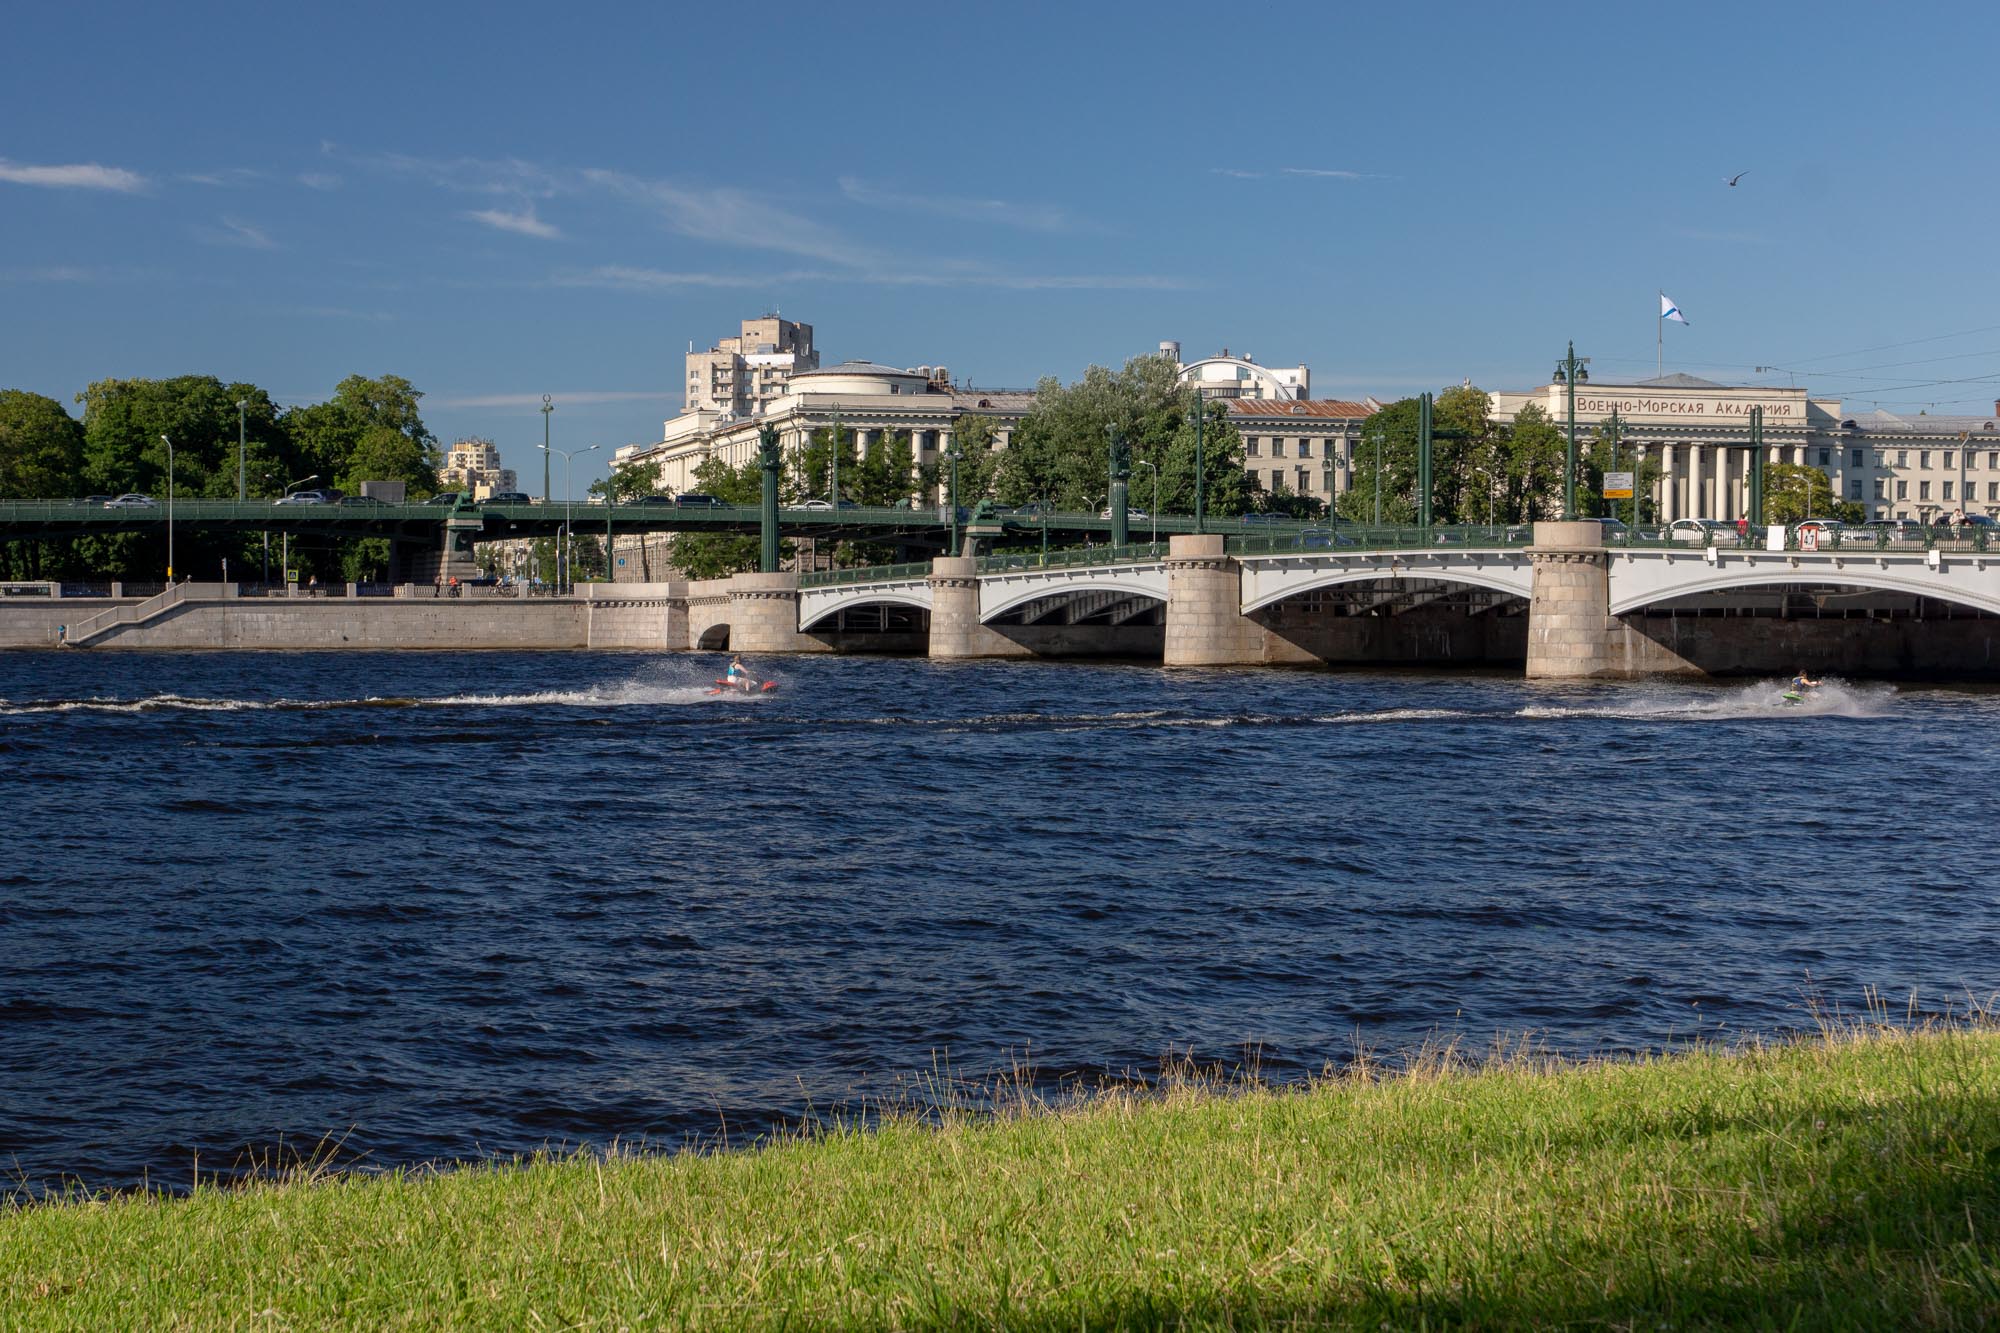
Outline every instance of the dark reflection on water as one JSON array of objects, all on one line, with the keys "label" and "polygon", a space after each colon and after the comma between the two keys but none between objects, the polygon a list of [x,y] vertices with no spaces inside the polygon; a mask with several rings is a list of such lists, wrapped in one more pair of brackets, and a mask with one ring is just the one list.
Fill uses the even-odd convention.
[{"label": "dark reflection on water", "polygon": [[1990,742],[2000,700],[1988,693],[1835,686],[1812,708],[1784,708],[1770,685],[1533,686],[1511,678],[810,659],[776,663],[782,689],[752,702],[708,698],[709,659],[571,655],[13,655],[0,656],[0,751],[8,801],[0,857],[0,1159],[18,1180],[122,1185],[340,1136],[348,1155],[379,1164],[526,1151],[545,1144],[742,1135],[816,1108],[885,1095],[940,1066],[977,1078],[1029,1057],[1042,1075],[1149,1068],[1168,1050],[1232,1062],[1254,1046],[1268,1075],[1308,1073],[1368,1042],[1404,1048],[1432,1033],[1532,1032],[1569,1053],[1621,1050],[1801,1025],[1807,987],[1854,1005],[1868,987],[1943,1004],[2000,988],[2000,911],[1989,884]]}]

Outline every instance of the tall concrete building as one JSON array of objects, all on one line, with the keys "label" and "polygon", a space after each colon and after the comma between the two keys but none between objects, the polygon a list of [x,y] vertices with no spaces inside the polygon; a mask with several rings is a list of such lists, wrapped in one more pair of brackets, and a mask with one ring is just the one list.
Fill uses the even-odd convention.
[{"label": "tall concrete building", "polygon": [[697,352],[691,346],[686,358],[684,412],[708,412],[724,418],[761,415],[784,391],[784,386],[793,374],[818,369],[818,354],[813,345],[813,326],[787,321],[774,314],[742,321],[740,336],[721,339],[709,351]]},{"label": "tall concrete building", "polygon": [[439,472],[440,485],[445,489],[469,492],[474,500],[482,500],[493,494],[519,491],[516,470],[502,468],[498,448],[492,441],[480,438],[467,438],[453,443]]}]

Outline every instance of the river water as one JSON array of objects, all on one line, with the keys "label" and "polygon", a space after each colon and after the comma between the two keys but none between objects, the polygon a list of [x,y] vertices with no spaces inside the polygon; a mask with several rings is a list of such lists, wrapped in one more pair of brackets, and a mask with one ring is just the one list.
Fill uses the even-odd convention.
[{"label": "river water", "polygon": [[973,1081],[1024,1065],[1046,1082],[1149,1071],[1169,1052],[1297,1077],[1369,1047],[1402,1052],[1429,1038],[1527,1034],[1564,1053],[1627,1051],[1805,1027],[1811,998],[1856,1010],[1872,991],[1934,1011],[2000,990],[2000,910],[1992,886],[1995,693],[1832,683],[1811,705],[1785,706],[1774,683],[1547,686],[1507,677],[802,657],[773,663],[781,688],[749,701],[706,694],[719,661],[686,655],[0,654],[0,1167],[17,1186],[165,1184],[338,1141],[337,1160],[377,1166],[601,1143],[738,1140],[807,1112],[907,1096],[936,1070]]}]

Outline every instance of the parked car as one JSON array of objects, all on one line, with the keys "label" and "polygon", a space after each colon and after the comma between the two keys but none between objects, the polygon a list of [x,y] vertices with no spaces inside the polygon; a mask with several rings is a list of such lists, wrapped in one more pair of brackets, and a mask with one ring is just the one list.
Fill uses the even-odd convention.
[{"label": "parked car", "polygon": [[528,504],[532,503],[531,497],[526,493],[515,491],[489,494],[485,503],[504,504]]},{"label": "parked car", "polygon": [[712,495],[697,493],[682,493],[674,498],[674,504],[678,507],[720,507],[723,502],[718,498]]},{"label": "parked car", "polygon": [[812,511],[830,511],[835,507],[831,501],[823,499],[811,499],[799,503],[791,507],[798,509]]},{"label": "parked car", "polygon": [[[1141,509],[1127,507],[1127,519],[1149,519],[1150,515]],[[1099,515],[1100,519],[1108,520],[1114,516],[1111,508],[1107,506],[1101,510]]]},{"label": "parked car", "polygon": [[74,505],[86,507],[102,507],[116,497],[108,494],[99,494],[86,496],[70,502]]},{"label": "parked car", "polygon": [[1673,542],[1703,545],[1739,545],[1737,531],[1734,524],[1706,518],[1675,519],[1666,529],[1667,539]]},{"label": "parked car", "polygon": [[285,495],[273,503],[278,506],[324,505],[332,502],[332,498],[324,492],[315,490],[302,490]]},{"label": "parked car", "polygon": [[158,502],[148,495],[141,493],[126,493],[103,501],[103,509],[123,509],[156,507]]},{"label": "parked car", "polygon": [[1241,516],[1240,521],[1245,526],[1260,526],[1278,524],[1288,521],[1286,515],[1273,513],[1250,513]]},{"label": "parked car", "polygon": [[674,504],[673,496],[658,494],[650,494],[643,496],[637,497],[625,502],[630,505],[653,506],[670,506]]},{"label": "parked car", "polygon": [[1601,527],[1604,540],[1608,542],[1627,541],[1631,534],[1627,525],[1622,521],[1613,517],[1604,517],[1596,520]]},{"label": "parked car", "polygon": [[377,497],[364,495],[341,496],[336,503],[341,506],[347,507],[374,508],[386,507],[386,503]]}]

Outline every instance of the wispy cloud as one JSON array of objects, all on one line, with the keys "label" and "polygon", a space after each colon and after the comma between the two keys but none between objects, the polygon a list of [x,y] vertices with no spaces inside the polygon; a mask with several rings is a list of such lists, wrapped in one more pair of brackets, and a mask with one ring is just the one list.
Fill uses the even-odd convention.
[{"label": "wispy cloud", "polygon": [[[677,401],[679,396],[671,393],[651,391],[568,391],[551,393],[550,397],[559,406],[585,406],[634,402]],[[426,402],[448,408],[540,408],[544,397],[539,393],[496,393],[453,396],[431,396]]]},{"label": "wispy cloud", "polygon": [[1261,179],[1267,174],[1261,171],[1243,169],[1218,167],[1210,169],[1210,173],[1234,179]]},{"label": "wispy cloud", "polygon": [[343,182],[341,177],[335,174],[322,172],[303,172],[296,177],[299,184],[311,189],[321,191],[331,191],[339,188]]},{"label": "wispy cloud", "polygon": [[308,306],[295,308],[294,314],[315,318],[344,319],[373,322],[394,322],[398,317],[394,314],[386,312],[357,310],[345,307]]},{"label": "wispy cloud", "polygon": [[766,250],[865,269],[886,262],[889,256],[770,201],[730,187],[693,187],[673,182],[641,178],[613,171],[593,169],[579,173],[586,184],[613,191],[649,206],[671,230],[694,239],[746,248]]},{"label": "wispy cloud", "polygon": [[93,189],[127,193],[141,192],[149,186],[146,178],[129,170],[97,164],[31,165],[0,158],[0,181],[49,188]]},{"label": "wispy cloud", "polygon": [[44,265],[19,268],[0,269],[0,282],[17,283],[33,282],[84,283],[100,281],[110,276],[105,270],[75,265]]},{"label": "wispy cloud", "polygon": [[558,239],[562,234],[557,227],[538,218],[531,205],[518,212],[508,212],[498,208],[466,212],[464,216],[498,230],[543,239]]},{"label": "wispy cloud", "polygon": [[178,174],[174,179],[181,182],[221,188],[237,188],[249,185],[265,178],[265,173],[254,169],[241,167]]},{"label": "wispy cloud", "polygon": [[917,194],[879,189],[850,176],[839,177],[839,186],[846,199],[867,207],[898,212],[914,212],[1051,234],[1099,229],[1093,225],[1082,222],[1058,206],[945,195]]},{"label": "wispy cloud", "polygon": [[756,274],[668,271],[629,266],[609,266],[559,273],[549,278],[549,286],[592,287],[630,291],[662,291],[683,288],[748,288],[766,290],[809,283],[841,283],[894,287],[966,287],[1024,291],[1049,290],[1185,290],[1193,285],[1182,279],[1156,275],[1076,274],[1019,274],[991,270],[979,266],[950,264],[931,268],[916,266],[895,269],[801,270]]},{"label": "wispy cloud", "polygon": [[209,244],[260,250],[272,250],[281,248],[261,227],[232,217],[224,216],[219,219],[220,226],[200,227],[194,231],[197,238]]},{"label": "wispy cloud", "polygon": [[1286,166],[1280,169],[1282,174],[1313,178],[1348,180],[1381,179],[1381,175],[1344,169],[1297,167]]}]

